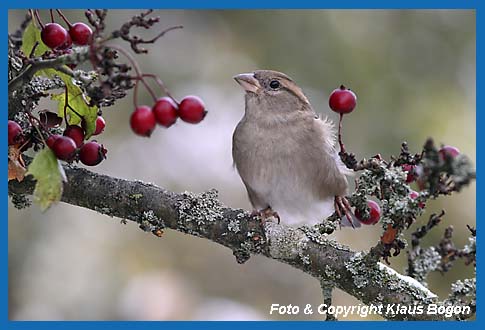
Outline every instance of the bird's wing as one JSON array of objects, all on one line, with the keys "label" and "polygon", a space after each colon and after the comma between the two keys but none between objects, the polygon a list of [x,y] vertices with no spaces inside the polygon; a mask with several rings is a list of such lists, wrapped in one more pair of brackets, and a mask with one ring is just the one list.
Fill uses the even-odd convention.
[{"label": "bird's wing", "polygon": [[348,171],[342,162],[335,148],[335,141],[336,137],[334,125],[328,118],[316,118],[313,122],[314,127],[315,143],[319,143],[319,146],[313,146],[320,148],[320,153],[318,157],[319,166],[320,170],[318,171],[317,182],[320,193],[320,196],[345,196],[348,185],[346,175]]}]

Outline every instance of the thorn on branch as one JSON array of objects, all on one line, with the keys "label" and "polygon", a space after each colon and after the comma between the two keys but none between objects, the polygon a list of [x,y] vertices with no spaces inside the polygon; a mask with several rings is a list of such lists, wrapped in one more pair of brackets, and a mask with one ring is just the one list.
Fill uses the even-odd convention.
[{"label": "thorn on branch", "polygon": [[[442,258],[441,263],[438,269],[441,273],[445,273],[451,269],[454,263],[454,261],[460,258],[464,259],[466,265],[473,264],[475,267],[476,261],[475,238],[472,230],[472,235],[471,244],[466,246],[462,249],[458,249],[456,248],[452,239],[453,233],[453,228],[454,227],[450,226],[445,229],[444,235],[438,246],[438,251]],[[467,226],[469,229],[471,227]]]},{"label": "thorn on branch", "polygon": [[415,248],[419,246],[420,242],[421,239],[430,232],[430,230],[441,222],[442,218],[445,214],[446,213],[443,209],[439,214],[435,214],[433,213],[430,217],[426,225],[422,226],[414,232],[411,234],[412,240],[412,248]]}]

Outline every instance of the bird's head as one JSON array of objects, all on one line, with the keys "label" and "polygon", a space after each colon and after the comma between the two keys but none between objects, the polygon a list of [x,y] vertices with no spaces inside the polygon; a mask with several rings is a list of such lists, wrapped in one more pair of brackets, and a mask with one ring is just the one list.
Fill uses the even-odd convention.
[{"label": "bird's head", "polygon": [[244,89],[246,93],[246,112],[260,111],[267,112],[273,115],[306,110],[310,108],[309,102],[299,86],[288,76],[280,72],[269,70],[259,70],[252,72],[239,74],[233,77]]}]

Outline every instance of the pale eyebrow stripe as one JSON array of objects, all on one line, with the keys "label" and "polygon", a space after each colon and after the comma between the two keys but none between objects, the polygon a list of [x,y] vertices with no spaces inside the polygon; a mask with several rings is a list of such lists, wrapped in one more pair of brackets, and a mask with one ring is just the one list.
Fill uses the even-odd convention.
[{"label": "pale eyebrow stripe", "polygon": [[[305,95],[297,85],[297,89],[295,90],[289,88],[288,84],[283,84],[284,88],[289,92],[291,93],[297,97],[302,101],[307,104],[309,104],[309,102],[306,96]],[[285,80],[292,83],[296,86],[293,81],[289,79],[285,79],[285,77],[281,77]]]}]

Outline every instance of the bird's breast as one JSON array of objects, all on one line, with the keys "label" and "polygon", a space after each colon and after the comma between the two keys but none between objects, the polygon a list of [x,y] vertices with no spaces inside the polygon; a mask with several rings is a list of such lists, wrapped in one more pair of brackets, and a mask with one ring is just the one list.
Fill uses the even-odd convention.
[{"label": "bird's breast", "polygon": [[256,123],[246,122],[240,122],[234,134],[233,156],[235,164],[242,179],[254,190],[263,194],[274,194],[284,191],[288,192],[295,191],[301,192],[305,190],[312,190],[312,176],[318,175],[318,161],[312,158],[312,153],[301,146],[304,141],[302,134],[301,127],[297,128],[286,125],[284,128],[276,126],[270,127],[262,127]]}]

